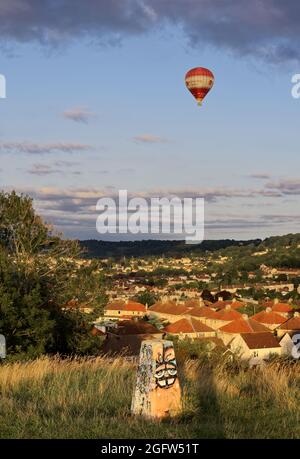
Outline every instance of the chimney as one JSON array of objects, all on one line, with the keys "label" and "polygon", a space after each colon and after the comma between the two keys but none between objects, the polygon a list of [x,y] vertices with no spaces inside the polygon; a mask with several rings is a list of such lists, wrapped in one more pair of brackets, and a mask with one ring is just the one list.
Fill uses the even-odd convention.
[{"label": "chimney", "polygon": [[279,303],[279,299],[277,298],[274,299],[274,304],[278,304]]},{"label": "chimney", "polygon": [[232,303],[235,303],[237,301],[235,297],[232,299]]},{"label": "chimney", "polygon": [[242,317],[244,320],[248,320],[248,315],[247,314],[243,314]]},{"label": "chimney", "polygon": [[223,297],[219,296],[218,299],[218,301],[222,302],[223,301]]},{"label": "chimney", "polygon": [[294,317],[300,317],[300,313],[299,312],[295,312],[294,315]]},{"label": "chimney", "polygon": [[227,306],[226,304],[225,310],[231,310],[231,307],[229,303]]},{"label": "chimney", "polygon": [[272,312],[272,308],[268,307],[266,309],[267,314],[268,313]]}]

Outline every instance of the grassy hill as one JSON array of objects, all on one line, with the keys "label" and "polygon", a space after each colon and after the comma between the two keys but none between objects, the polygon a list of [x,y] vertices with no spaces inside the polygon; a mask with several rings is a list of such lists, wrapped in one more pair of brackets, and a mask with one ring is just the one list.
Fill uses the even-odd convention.
[{"label": "grassy hill", "polygon": [[176,419],[157,422],[138,419],[131,416],[130,407],[135,377],[135,368],[133,364],[117,359],[112,362],[102,358],[66,360],[45,357],[31,362],[23,363],[8,363],[0,365],[0,386],[1,396],[0,419],[0,438],[187,438],[300,438],[300,400],[299,393],[300,379],[299,362],[291,366],[274,362],[262,370],[250,370],[246,371],[239,367],[218,362],[211,368],[207,362],[186,361],[180,363],[180,379],[183,389],[184,412]]}]

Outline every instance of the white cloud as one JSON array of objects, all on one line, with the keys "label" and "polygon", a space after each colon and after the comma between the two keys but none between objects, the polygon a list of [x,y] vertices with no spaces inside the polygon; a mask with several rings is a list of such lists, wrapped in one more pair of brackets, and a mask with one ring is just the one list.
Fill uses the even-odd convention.
[{"label": "white cloud", "polygon": [[91,150],[92,148],[90,145],[78,143],[57,142],[55,143],[36,143],[24,141],[20,142],[12,141],[7,142],[0,142],[0,152],[4,152],[36,154],[45,154],[57,152],[71,153]]},{"label": "white cloud", "polygon": [[138,135],[133,138],[134,141],[142,143],[164,143],[168,141],[164,138],[160,136],[157,136],[149,134],[145,134],[141,135]]},{"label": "white cloud", "polygon": [[85,108],[81,107],[76,107],[65,110],[63,114],[64,118],[74,121],[78,123],[83,123],[87,124],[91,119],[95,117],[95,113],[92,112]]}]

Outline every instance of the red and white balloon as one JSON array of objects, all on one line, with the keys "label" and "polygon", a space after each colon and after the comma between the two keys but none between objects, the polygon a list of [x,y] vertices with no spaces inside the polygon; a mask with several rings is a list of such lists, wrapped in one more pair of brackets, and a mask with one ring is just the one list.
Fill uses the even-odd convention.
[{"label": "red and white balloon", "polygon": [[202,105],[202,101],[213,86],[214,82],[214,76],[212,72],[208,69],[201,67],[197,67],[188,71],[185,76],[185,83],[188,89],[196,99],[198,103],[198,105]]}]

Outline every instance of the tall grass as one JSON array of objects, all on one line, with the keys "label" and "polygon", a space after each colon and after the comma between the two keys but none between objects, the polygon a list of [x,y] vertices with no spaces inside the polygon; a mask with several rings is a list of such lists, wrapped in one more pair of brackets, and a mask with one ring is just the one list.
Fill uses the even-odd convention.
[{"label": "tall grass", "polygon": [[0,365],[0,438],[300,438],[300,364],[291,365],[275,362],[262,369],[246,370],[220,360],[212,366],[209,362],[191,361],[182,362],[180,366],[180,380],[183,390],[183,411],[181,417],[160,422],[143,420],[131,416],[130,407],[135,377],[135,365],[122,359],[88,358],[63,359],[45,357],[34,361],[22,363],[7,363]]}]

